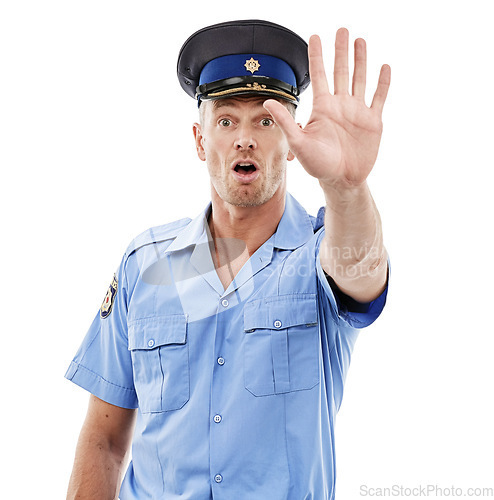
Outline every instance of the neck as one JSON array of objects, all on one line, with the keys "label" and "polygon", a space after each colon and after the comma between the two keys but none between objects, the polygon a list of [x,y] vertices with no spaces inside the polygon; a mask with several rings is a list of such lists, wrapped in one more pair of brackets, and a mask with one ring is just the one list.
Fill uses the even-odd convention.
[{"label": "neck", "polygon": [[209,221],[209,227],[215,243],[220,238],[225,240],[229,239],[243,241],[250,256],[266,241],[274,234],[285,209],[285,199],[286,191],[282,189],[277,190],[273,197],[262,205],[250,207],[241,207],[232,205],[222,200],[213,189],[212,198],[212,209]]}]

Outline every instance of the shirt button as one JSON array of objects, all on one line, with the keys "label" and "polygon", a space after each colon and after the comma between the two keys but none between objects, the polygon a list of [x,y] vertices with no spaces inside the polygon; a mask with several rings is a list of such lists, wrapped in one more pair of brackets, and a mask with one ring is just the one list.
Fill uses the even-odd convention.
[{"label": "shirt button", "polygon": [[216,483],[221,483],[223,479],[222,475],[218,474],[214,476],[214,479]]},{"label": "shirt button", "polygon": [[222,419],[221,415],[217,414],[218,415],[215,415],[213,420],[214,420],[215,423],[220,423]]},{"label": "shirt button", "polygon": [[148,341],[148,345],[149,347],[153,347],[155,345],[155,341],[152,339]]},{"label": "shirt button", "polygon": [[226,307],[230,304],[229,303],[227,299],[223,299],[221,303],[224,307]]},{"label": "shirt button", "polygon": [[218,364],[222,366],[223,365],[225,364],[225,361],[223,357],[218,357],[217,362]]},{"label": "shirt button", "polygon": [[277,321],[274,321],[274,327],[278,329],[281,328],[282,324],[283,323],[279,320],[275,320]]}]

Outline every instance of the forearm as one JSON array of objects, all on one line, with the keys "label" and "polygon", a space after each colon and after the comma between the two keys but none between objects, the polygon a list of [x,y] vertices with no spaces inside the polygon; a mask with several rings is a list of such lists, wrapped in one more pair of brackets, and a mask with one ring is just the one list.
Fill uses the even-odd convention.
[{"label": "forearm", "polygon": [[320,254],[321,264],[326,273],[330,275],[341,290],[356,300],[362,302],[368,302],[378,297],[385,288],[387,273],[387,253],[383,243],[382,226],[378,211],[366,182],[357,187],[343,188],[321,184],[326,200],[325,229],[325,236],[321,244]]},{"label": "forearm", "polygon": [[67,500],[90,500],[112,500],[117,499],[125,462],[125,453],[117,450],[112,450],[110,446],[101,441],[98,437],[87,432],[83,429],[78,442],[75,459],[67,495]]}]

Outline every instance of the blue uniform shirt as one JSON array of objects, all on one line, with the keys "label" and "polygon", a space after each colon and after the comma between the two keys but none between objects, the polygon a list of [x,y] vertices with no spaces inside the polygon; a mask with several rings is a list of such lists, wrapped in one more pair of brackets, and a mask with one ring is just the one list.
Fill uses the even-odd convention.
[{"label": "blue uniform shirt", "polygon": [[335,465],[333,423],[342,399],[343,387],[358,329],[374,322],[385,304],[386,292],[359,312],[351,312],[336,299],[319,262],[318,251],[324,232],[322,210],[317,218],[309,216],[292,196],[287,194],[285,211],[276,232],[251,257],[225,291],[213,266],[207,217],[210,207],[193,220],[185,219],[149,230],[137,237],[127,250],[103,305],[65,376],[108,403],[122,407],[139,409],[132,449],[132,459],[120,490],[120,499],[269,500],[334,499]]}]

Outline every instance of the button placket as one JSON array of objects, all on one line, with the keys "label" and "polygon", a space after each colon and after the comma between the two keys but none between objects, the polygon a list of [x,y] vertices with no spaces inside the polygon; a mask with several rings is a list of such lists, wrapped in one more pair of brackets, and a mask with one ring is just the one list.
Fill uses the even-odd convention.
[{"label": "button placket", "polygon": [[[223,356],[225,347],[223,338],[218,338],[214,345],[215,352],[215,356],[212,361],[214,366],[213,373],[211,403],[212,412],[209,417],[210,421],[210,470],[213,487],[219,488],[224,479],[223,475],[219,472],[224,468],[224,444],[228,437],[223,426],[224,415],[220,414],[218,410],[224,408],[223,392],[215,392],[217,386],[222,387],[224,377],[228,375],[224,367],[226,360]],[[235,302],[235,298],[230,296],[224,295],[217,300],[217,311],[216,324],[218,324],[219,318],[224,319],[220,313],[230,314],[230,309]]]}]

